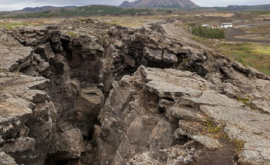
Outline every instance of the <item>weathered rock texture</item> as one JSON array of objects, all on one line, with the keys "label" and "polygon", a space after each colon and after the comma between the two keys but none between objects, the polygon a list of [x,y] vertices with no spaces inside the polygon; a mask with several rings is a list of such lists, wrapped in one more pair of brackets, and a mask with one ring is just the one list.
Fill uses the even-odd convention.
[{"label": "weathered rock texture", "polygon": [[264,165],[270,163],[269,107],[270,95],[270,78],[254,69],[244,66],[210,50],[205,50],[199,47],[194,48],[192,43],[188,43],[166,37],[166,31],[157,23],[148,28],[134,29],[111,25],[94,20],[85,20],[67,20],[56,26],[18,28],[8,33],[0,31],[0,141],[0,164],[6,165],[25,164],[37,165],[50,164],[92,164],[96,165],[141,164],[169,165],[174,164],[208,164],[231,165],[236,163],[241,164],[259,164]]},{"label": "weathered rock texture", "polygon": [[[1,150],[15,159],[18,164],[43,164],[46,157],[49,152],[52,134],[55,109],[50,97],[46,92],[49,84],[49,80],[42,77],[33,77],[24,75],[18,72],[14,73],[8,71],[12,71],[20,70],[20,64],[27,65],[24,63],[30,64],[30,61],[26,63],[33,55],[31,48],[25,48],[16,41],[6,34],[0,32],[2,39],[0,43],[1,51],[7,49],[12,52],[10,54],[7,50],[4,56],[8,55],[11,57],[2,59],[2,63],[8,65],[6,68],[12,68],[9,66],[13,65],[13,69],[2,70],[0,74],[1,94],[1,103],[0,107],[1,115]],[[14,53],[15,58],[12,57]]]},{"label": "weathered rock texture", "polygon": [[[101,164],[125,164],[129,162],[131,164],[146,163],[149,161],[159,164],[184,164],[200,157],[200,153],[206,148],[212,150],[222,148],[222,146],[218,140],[203,134],[204,122],[209,118],[221,126],[230,139],[243,140],[245,143],[243,151],[239,156],[239,163],[245,164],[269,163],[269,150],[267,146],[269,140],[267,132],[269,116],[253,110],[236,100],[221,94],[216,91],[213,83],[207,81],[194,73],[170,69],[160,69],[140,67],[133,77],[125,76],[118,82],[114,82],[112,90],[100,115],[101,121],[101,126],[98,137],[99,151],[99,159]],[[199,142],[204,147],[196,148],[200,145],[192,145],[192,150],[190,151],[178,145],[188,143],[191,141]],[[170,156],[174,150],[185,155],[178,155]],[[182,158],[189,152],[189,156],[184,159]],[[225,160],[229,165],[231,160]],[[196,151],[192,152],[195,147]]]}]

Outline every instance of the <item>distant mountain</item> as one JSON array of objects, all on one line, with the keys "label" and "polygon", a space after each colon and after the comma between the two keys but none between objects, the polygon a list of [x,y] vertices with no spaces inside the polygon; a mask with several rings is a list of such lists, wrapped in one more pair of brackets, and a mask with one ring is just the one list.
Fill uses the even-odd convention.
[{"label": "distant mountain", "polygon": [[63,16],[63,17],[80,16],[84,16],[105,15],[111,15],[132,14],[147,14],[153,12],[163,13],[167,13],[167,10],[160,10],[152,9],[132,8],[125,8],[113,6],[103,5],[88,5],[90,6],[72,7],[65,7],[67,8],[61,7],[51,7],[53,6],[39,7],[34,9],[32,8],[25,8],[24,10],[20,11],[4,12],[0,12],[0,18],[27,18],[48,17],[53,17],[55,16],[59,17]]},{"label": "distant mountain", "polygon": [[74,8],[77,6],[65,6],[61,7],[47,6],[44,6],[40,7],[27,7],[19,11],[29,11],[33,12],[44,11],[53,9],[58,8]]},{"label": "distant mountain", "polygon": [[124,1],[120,6],[120,7],[133,8],[139,7],[148,8],[195,8],[200,7],[191,1],[189,0],[137,0],[133,2]]},{"label": "distant mountain", "polygon": [[[169,12],[167,9],[160,9],[158,10],[154,8],[177,8],[181,10],[198,10],[196,9],[204,10],[208,10],[233,11],[249,11],[255,14],[270,14],[270,5],[241,6],[216,7],[200,7],[188,0],[141,0],[133,2],[125,2],[120,6],[122,7],[103,5],[93,5],[77,7],[71,6],[60,7],[48,6],[38,7],[32,8],[28,7],[18,11],[10,11],[0,12],[0,18],[26,18],[49,17],[61,17],[84,16],[109,15],[120,15],[127,14],[131,15],[136,14],[161,14]],[[141,5],[144,4],[144,7]]]},{"label": "distant mountain", "polygon": [[265,4],[263,5],[251,5],[253,6],[244,5],[238,6],[240,5],[230,5],[225,8],[228,10],[238,11],[245,10],[270,10],[270,4]]}]

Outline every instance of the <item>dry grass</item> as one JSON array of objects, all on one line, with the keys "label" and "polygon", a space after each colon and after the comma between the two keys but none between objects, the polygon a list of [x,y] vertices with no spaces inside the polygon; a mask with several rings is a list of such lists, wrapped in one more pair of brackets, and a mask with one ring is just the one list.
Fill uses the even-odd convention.
[{"label": "dry grass", "polygon": [[266,33],[270,34],[270,25],[264,25],[260,26],[257,26],[246,28],[241,29],[243,30],[247,33]]},{"label": "dry grass", "polygon": [[111,23],[112,24],[116,24],[121,26],[132,27],[138,27],[142,26],[146,24],[157,22],[163,20],[167,18],[173,17],[177,17],[180,15],[153,15],[135,16],[129,16],[125,15],[127,16],[105,16],[107,17],[101,16],[95,17],[95,19],[97,19],[103,22]]},{"label": "dry grass", "polygon": [[220,12],[216,13],[207,13],[192,15],[193,16],[202,16],[217,17],[230,17],[234,16],[234,13],[223,13]]},{"label": "dry grass", "polygon": [[145,22],[138,20],[133,20],[135,21],[130,20],[126,20],[120,19],[117,20],[115,19],[108,21],[108,23],[114,24],[127,27],[137,27],[142,26],[146,23]]},{"label": "dry grass", "polygon": [[237,153],[241,153],[241,152],[243,149],[245,144],[243,140],[239,140],[235,139],[232,141],[235,149]]},{"label": "dry grass", "polygon": [[16,27],[34,26],[41,26],[49,23],[45,22],[47,21],[32,19],[27,19],[15,20],[7,19],[9,20],[4,20],[0,22],[0,28],[7,29],[12,29]]},{"label": "dry grass", "polygon": [[249,39],[252,38],[254,40],[266,41],[269,40],[270,36],[270,34],[251,34],[253,35],[248,35],[236,36],[235,38],[245,39]]}]

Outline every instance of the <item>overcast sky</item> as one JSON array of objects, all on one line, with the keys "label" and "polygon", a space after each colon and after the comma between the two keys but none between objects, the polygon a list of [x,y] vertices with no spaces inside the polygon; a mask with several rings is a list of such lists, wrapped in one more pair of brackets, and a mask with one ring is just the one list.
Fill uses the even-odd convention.
[{"label": "overcast sky", "polygon": [[[0,11],[4,11],[17,10],[23,9],[25,7],[29,7],[46,6],[50,5],[51,6],[78,6],[96,4],[105,4],[118,6],[125,0],[0,0]],[[247,5],[266,4],[270,4],[270,0],[194,0],[192,1],[200,6],[206,6],[210,7],[214,6],[218,6],[239,5]],[[128,1],[132,1],[134,0],[130,0]]]}]

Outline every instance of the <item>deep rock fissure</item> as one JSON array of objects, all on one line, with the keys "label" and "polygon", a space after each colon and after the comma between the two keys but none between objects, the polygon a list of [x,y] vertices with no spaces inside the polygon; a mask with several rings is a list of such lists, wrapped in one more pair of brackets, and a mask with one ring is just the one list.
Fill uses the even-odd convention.
[{"label": "deep rock fissure", "polygon": [[[1,113],[6,119],[0,118],[1,129],[0,134],[1,158],[7,158],[12,162],[19,164],[47,165],[80,164],[104,165],[109,164],[137,164],[149,162],[156,164],[194,164],[202,162],[206,164],[232,164],[237,161],[240,163],[269,162],[270,158],[259,156],[268,153],[260,146],[269,147],[268,134],[260,123],[254,121],[262,120],[268,123],[268,116],[245,105],[249,103],[253,106],[267,111],[268,103],[268,95],[269,77],[253,69],[232,61],[210,50],[206,51],[192,47],[177,40],[166,38],[165,30],[158,24],[154,24],[152,28],[133,29],[102,23],[97,20],[74,20],[72,28],[91,29],[91,33],[79,34],[73,37],[68,35],[68,28],[65,21],[59,28],[55,26],[16,29],[11,32],[12,37],[0,31],[0,50],[6,51],[4,43],[14,47],[19,51],[11,50],[10,54],[16,54],[12,60],[2,54],[4,63],[0,63],[0,67],[5,71],[0,73],[1,101]],[[238,143],[245,143],[242,152],[238,154],[239,160],[234,159],[236,154],[228,140],[220,141],[216,130],[205,133],[206,128],[203,124],[209,119],[223,126],[221,127],[230,139],[236,139]],[[261,143],[253,143],[257,138]],[[249,99],[244,99],[248,93]],[[24,45],[20,45],[14,38]],[[22,73],[11,72],[16,70]],[[256,156],[258,150],[260,154]]]}]

